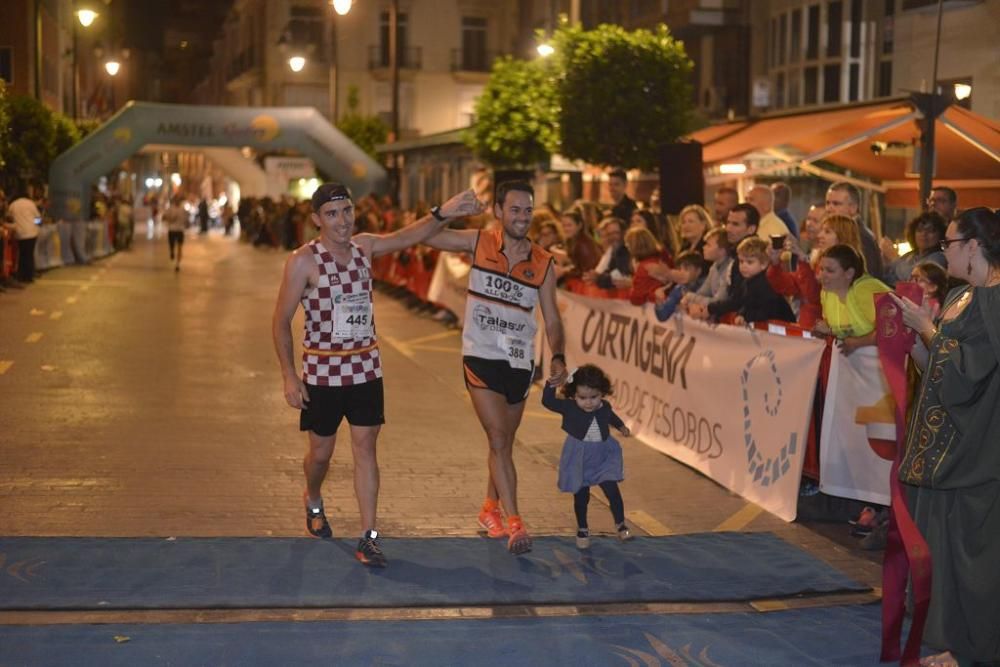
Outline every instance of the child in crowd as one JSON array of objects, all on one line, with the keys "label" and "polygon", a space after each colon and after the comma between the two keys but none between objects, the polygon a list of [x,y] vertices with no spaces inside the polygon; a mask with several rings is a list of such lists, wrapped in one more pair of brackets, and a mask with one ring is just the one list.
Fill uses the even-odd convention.
[{"label": "child in crowd", "polygon": [[918,264],[912,269],[910,278],[922,288],[924,295],[924,304],[930,308],[933,317],[937,317],[942,303],[948,292],[948,276],[947,271],[935,262],[923,262]]},{"label": "child in crowd", "polygon": [[702,252],[704,258],[710,265],[707,277],[698,289],[684,295],[680,301],[684,305],[691,303],[706,304],[726,298],[728,294],[731,266],[733,261],[732,250],[725,228],[721,227],[709,231],[705,234]]},{"label": "child in crowd", "polygon": [[624,243],[632,259],[634,276],[629,296],[630,301],[635,305],[641,305],[645,303],[654,301],[654,292],[664,284],[649,274],[649,267],[663,263],[662,247],[650,230],[643,226],[637,226],[629,229],[625,234]]},{"label": "child in crowd", "polygon": [[675,312],[684,295],[696,292],[704,282],[707,265],[702,255],[695,251],[683,251],[676,257],[676,267],[681,278],[671,291],[666,285],[655,291],[655,312],[658,321],[665,321]]},{"label": "child in crowd", "polygon": [[604,398],[612,393],[610,378],[598,366],[587,364],[572,371],[562,389],[565,399],[557,398],[555,385],[545,384],[541,403],[548,409],[562,415],[562,429],[568,434],[564,443],[559,466],[558,487],[562,491],[574,494],[574,506],[578,527],[576,542],[578,549],[590,548],[587,514],[591,486],[599,485],[609,502],[619,539],[625,541],[633,538],[625,522],[623,501],[618,483],[624,479],[622,450],[620,444],[611,436],[609,427],[613,426],[626,437],[630,431]]},{"label": "child in crowd", "polygon": [[795,316],[788,302],[774,290],[767,280],[766,271],[770,264],[768,250],[770,246],[768,242],[756,236],[751,236],[741,241],[737,248],[739,270],[744,279],[740,297],[741,305],[737,312],[735,324],[747,324],[760,321],[777,320],[788,322],[795,322]]}]

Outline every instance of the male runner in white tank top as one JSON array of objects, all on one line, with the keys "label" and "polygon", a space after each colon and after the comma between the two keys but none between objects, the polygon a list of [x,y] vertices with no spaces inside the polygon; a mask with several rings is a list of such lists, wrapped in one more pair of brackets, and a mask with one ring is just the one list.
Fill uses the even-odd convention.
[{"label": "male runner in white tank top", "polygon": [[[435,214],[390,234],[353,234],[355,213],[351,194],[345,186],[327,182],[314,191],[311,218],[320,231],[320,237],[294,251],[286,263],[273,318],[272,334],[283,377],[284,395],[289,406],[300,410],[300,430],[308,432],[308,451],[304,461],[306,484],[304,499],[307,530],[312,536],[328,538],[333,536],[324,511],[321,489],[334,449],[337,428],[345,416],[350,426],[355,465],[354,480],[361,521],[362,534],[355,555],[364,565],[384,567],[387,561],[379,546],[375,527],[379,477],[376,455],[376,439],[384,421],[381,365],[378,353],[371,294],[371,259],[407,248],[440,230],[449,218],[477,215],[484,209],[472,190],[465,191],[434,210]],[[301,301],[306,314],[302,377],[296,373],[290,323]]]}]

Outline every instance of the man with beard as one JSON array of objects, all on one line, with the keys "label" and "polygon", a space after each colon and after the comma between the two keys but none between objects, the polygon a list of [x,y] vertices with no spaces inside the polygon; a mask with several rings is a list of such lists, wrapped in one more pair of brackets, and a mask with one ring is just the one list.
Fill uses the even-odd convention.
[{"label": "man with beard", "polygon": [[[514,439],[521,420],[534,372],[535,306],[541,307],[548,344],[552,351],[549,382],[560,385],[566,378],[563,328],[556,302],[556,278],[551,255],[527,238],[533,211],[533,188],[525,181],[511,181],[498,184],[493,211],[501,226],[494,230],[443,230],[425,243],[439,249],[473,254],[463,332],[463,363],[465,380],[475,411],[487,437],[489,448],[489,480],[486,498],[477,520],[490,537],[508,536],[508,550],[516,556],[530,551],[532,544],[517,507],[517,476],[512,456]],[[508,521],[504,527],[501,506]]]}]

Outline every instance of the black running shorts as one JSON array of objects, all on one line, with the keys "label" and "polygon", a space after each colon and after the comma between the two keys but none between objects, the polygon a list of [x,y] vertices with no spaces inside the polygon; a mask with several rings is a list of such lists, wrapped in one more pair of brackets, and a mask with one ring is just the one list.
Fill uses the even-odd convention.
[{"label": "black running shorts", "polygon": [[168,242],[171,247],[177,244],[183,244],[185,237],[185,231],[172,231],[168,231]]},{"label": "black running shorts", "polygon": [[305,385],[310,399],[300,414],[300,430],[312,432],[320,436],[326,437],[335,435],[344,417],[352,426],[375,426],[384,424],[384,394],[382,377],[373,381],[347,386],[325,386]]},{"label": "black running shorts", "polygon": [[470,356],[463,356],[463,366],[465,381],[467,388],[484,388],[504,395],[508,404],[513,405],[524,401],[527,397],[534,373],[534,363],[530,369],[518,369],[511,367],[506,360],[493,360]]}]

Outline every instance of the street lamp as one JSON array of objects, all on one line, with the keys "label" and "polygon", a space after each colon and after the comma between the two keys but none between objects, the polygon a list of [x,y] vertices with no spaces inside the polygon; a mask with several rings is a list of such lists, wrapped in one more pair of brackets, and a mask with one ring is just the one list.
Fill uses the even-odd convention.
[{"label": "street lamp", "polygon": [[293,56],[288,59],[288,64],[291,70],[296,73],[302,71],[306,63],[306,59],[302,56]]},{"label": "street lamp", "polygon": [[331,0],[331,4],[337,14],[342,16],[347,14],[350,10],[353,4],[352,0]]},{"label": "street lamp", "polygon": [[554,54],[555,50],[553,46],[547,42],[543,42],[536,47],[537,53],[542,57],[548,57]]},{"label": "street lamp", "polygon": [[111,77],[115,77],[118,73],[120,71],[121,63],[115,59],[111,59],[106,62],[104,66],[106,71]]},{"label": "street lamp", "polygon": [[[74,120],[77,120],[79,113],[79,74],[78,51],[78,30],[76,22],[72,22],[72,116]],[[93,10],[84,8],[74,12],[79,23],[82,27],[86,28],[93,24],[99,14]]]},{"label": "street lamp", "polygon": [[76,12],[77,17],[80,23],[84,27],[88,27],[95,21],[98,16],[98,13],[89,9],[82,9]]}]

